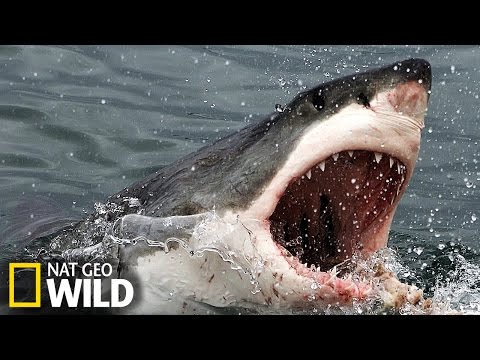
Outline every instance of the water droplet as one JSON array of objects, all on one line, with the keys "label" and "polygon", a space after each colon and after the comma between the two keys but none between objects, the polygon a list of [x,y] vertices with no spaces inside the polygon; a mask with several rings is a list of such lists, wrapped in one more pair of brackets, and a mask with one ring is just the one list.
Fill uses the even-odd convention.
[{"label": "water droplet", "polygon": [[106,104],[106,100],[105,99],[101,99],[101,104],[103,104],[101,105]]},{"label": "water droplet", "polygon": [[446,245],[441,243],[439,244],[438,244],[437,248],[440,250],[444,250],[446,246]]},{"label": "water droplet", "polygon": [[421,255],[424,250],[424,248],[422,247],[414,247],[413,251],[418,255]]},{"label": "water droplet", "polygon": [[472,214],[471,216],[472,222],[474,222],[478,219],[477,218],[476,214]]}]

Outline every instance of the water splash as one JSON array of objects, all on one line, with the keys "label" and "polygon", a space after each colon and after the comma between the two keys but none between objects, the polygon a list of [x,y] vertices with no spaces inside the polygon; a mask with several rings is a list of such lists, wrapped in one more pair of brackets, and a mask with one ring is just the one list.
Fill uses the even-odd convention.
[{"label": "water splash", "polygon": [[117,220],[112,228],[105,236],[106,241],[119,245],[134,246],[141,242],[151,247],[157,247],[168,253],[176,244],[191,256],[203,257],[208,253],[213,253],[219,256],[224,262],[229,264],[230,269],[248,275],[252,286],[252,295],[261,291],[257,276],[263,271],[263,261],[258,255],[250,256],[251,251],[239,252],[230,247],[229,243],[243,242],[243,248],[254,247],[252,240],[252,234],[240,220],[230,223],[218,217],[214,210],[206,213],[188,216],[175,216],[164,218],[151,217],[140,215],[127,215]]},{"label": "water splash", "polygon": [[114,243],[105,239],[105,235],[112,231],[114,223],[110,220],[124,213],[126,208],[136,211],[138,213],[144,213],[137,198],[123,198],[122,204],[120,205],[113,203],[95,203],[95,212],[81,222],[73,229],[63,231],[51,239],[45,239],[41,238],[37,241],[33,242],[30,247],[25,249],[26,255],[33,260],[44,262],[55,260],[58,261],[83,263],[88,262],[103,262],[108,261],[116,256]]},{"label": "water splash", "polygon": [[444,282],[437,282],[432,300],[436,303],[443,304],[445,312],[457,312],[465,314],[480,314],[480,267],[477,265],[466,260],[461,254],[450,254],[456,266],[454,270],[449,271],[448,276]]}]

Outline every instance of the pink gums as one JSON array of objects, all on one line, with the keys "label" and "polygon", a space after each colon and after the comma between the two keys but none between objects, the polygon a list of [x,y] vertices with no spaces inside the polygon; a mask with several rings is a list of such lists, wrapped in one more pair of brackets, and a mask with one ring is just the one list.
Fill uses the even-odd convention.
[{"label": "pink gums", "polygon": [[309,294],[304,295],[307,297],[314,295],[321,300],[327,300],[332,303],[334,302],[349,303],[356,299],[364,299],[372,292],[372,287],[368,282],[356,281],[350,278],[338,278],[334,270],[326,272],[315,272],[303,265],[296,257],[288,256],[287,252],[282,248],[278,248],[283,254],[290,266],[296,270],[297,274],[303,277],[312,279],[319,286],[316,290]]},{"label": "pink gums", "polygon": [[388,95],[388,99],[390,103],[397,112],[403,113],[407,115],[415,116],[423,113],[425,109],[425,105],[427,102],[427,94],[424,88],[421,84],[416,81],[411,81],[399,85]]}]

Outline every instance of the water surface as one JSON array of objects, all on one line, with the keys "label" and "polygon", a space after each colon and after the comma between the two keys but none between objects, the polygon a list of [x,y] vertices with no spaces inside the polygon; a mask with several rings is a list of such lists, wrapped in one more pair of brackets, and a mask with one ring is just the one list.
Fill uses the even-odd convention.
[{"label": "water surface", "polygon": [[480,46],[212,46],[7,46],[0,49],[0,260],[26,246],[30,238],[46,229],[38,226],[37,219],[49,217],[49,223],[60,225],[65,219],[77,219],[93,211],[93,203],[105,200],[107,196],[183,156],[272,112],[276,104],[285,104],[298,92],[327,80],[412,57],[423,57],[432,64],[433,76],[432,91],[420,153],[415,173],[394,218],[389,245],[406,268],[398,276],[425,288],[427,296],[450,297],[455,307],[464,311],[476,311],[480,305],[480,294],[477,289],[480,272],[479,238],[480,194],[479,144]]}]

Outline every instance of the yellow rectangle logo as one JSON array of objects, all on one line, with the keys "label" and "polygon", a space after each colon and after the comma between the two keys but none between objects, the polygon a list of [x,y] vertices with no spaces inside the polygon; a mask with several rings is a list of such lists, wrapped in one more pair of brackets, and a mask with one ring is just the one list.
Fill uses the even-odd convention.
[{"label": "yellow rectangle logo", "polygon": [[[41,305],[41,263],[9,263],[9,308],[39,308]],[[14,291],[14,273],[15,269],[29,269],[27,268],[35,269],[35,302],[15,302]]]}]

